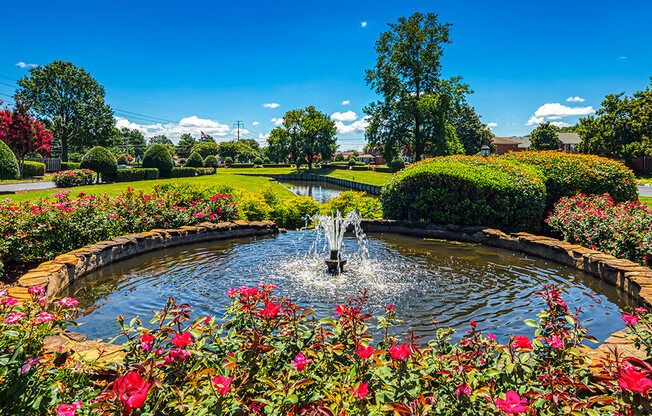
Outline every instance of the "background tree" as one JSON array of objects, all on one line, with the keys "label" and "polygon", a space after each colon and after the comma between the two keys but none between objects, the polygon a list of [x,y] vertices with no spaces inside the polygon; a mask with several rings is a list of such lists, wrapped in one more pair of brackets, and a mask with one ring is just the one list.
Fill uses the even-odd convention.
[{"label": "background tree", "polygon": [[210,155],[218,155],[220,150],[218,143],[208,141],[204,142],[199,141],[195,144],[192,149],[191,153],[196,152],[200,154],[203,159]]},{"label": "background tree", "polygon": [[578,151],[591,154],[619,159],[623,159],[629,164],[633,158],[646,155],[652,155],[652,83],[645,90],[634,93],[631,97],[624,96],[624,93],[607,95],[595,115],[581,119],[577,129],[582,140],[578,147]]},{"label": "background tree", "polygon": [[464,95],[470,92],[467,85],[461,83],[460,76],[442,81],[440,59],[443,54],[443,44],[450,43],[449,36],[450,23],[439,23],[437,14],[416,13],[408,18],[402,17],[397,24],[389,24],[390,30],[382,33],[375,46],[378,55],[375,68],[366,70],[365,80],[383,99],[367,106],[364,111],[370,116],[370,123],[365,135],[370,145],[381,147],[386,160],[391,160],[405,147],[413,152],[418,161],[426,150],[434,154],[449,154],[460,151],[459,140],[452,133],[449,126],[454,109],[463,103]]},{"label": "background tree", "polygon": [[537,128],[533,130],[530,136],[531,150],[557,150],[560,148],[559,144],[559,140],[557,136],[558,128],[548,122],[540,124]]},{"label": "background tree", "polygon": [[184,158],[188,158],[192,152],[192,148],[197,142],[195,138],[191,134],[186,133],[181,135],[178,143],[176,146],[176,152],[179,157]]},{"label": "background tree", "polygon": [[147,144],[143,135],[139,130],[135,129],[131,130],[125,127],[124,127],[118,131],[117,139],[114,143],[114,147],[121,149],[121,151],[142,159],[147,148]]},{"label": "background tree", "polygon": [[312,170],[312,164],[317,156],[321,157],[323,160],[330,159],[336,148],[336,130],[335,123],[328,115],[317,110],[312,105],[304,109],[292,110],[287,112],[283,119],[283,128],[287,133],[290,144],[290,149],[293,153],[293,160],[306,159],[309,169]]},{"label": "background tree", "polygon": [[164,135],[155,135],[149,139],[149,145],[151,146],[156,144],[160,144],[168,146],[174,146],[174,143],[168,138]]},{"label": "background tree", "polygon": [[61,144],[61,156],[64,161],[68,160],[69,146],[81,152],[95,145],[108,145],[115,132],[113,112],[104,101],[105,93],[104,88],[85,70],[65,61],[55,61],[47,65],[31,68],[30,75],[18,80],[17,98],[29,104],[31,108]]},{"label": "background tree", "polygon": [[8,107],[0,111],[0,140],[6,144],[11,150],[17,159],[19,168],[20,175],[22,176],[25,159],[28,156],[37,152],[41,152],[46,154],[50,152],[50,143],[52,139],[52,134],[46,129],[42,125],[38,120],[30,116],[27,106],[17,99],[13,110]]},{"label": "background tree", "polygon": [[481,148],[485,145],[489,146],[493,153],[496,149],[492,139],[493,135],[486,125],[482,123],[474,108],[467,104],[461,106],[454,116],[452,123],[455,128],[456,135],[464,147],[465,154],[470,155],[474,155],[479,153]]},{"label": "background tree", "polygon": [[270,132],[270,136],[267,140],[268,145],[266,151],[267,156],[275,163],[284,163],[288,162],[288,159],[292,152],[291,152],[289,136],[287,130],[281,127],[276,127]]}]

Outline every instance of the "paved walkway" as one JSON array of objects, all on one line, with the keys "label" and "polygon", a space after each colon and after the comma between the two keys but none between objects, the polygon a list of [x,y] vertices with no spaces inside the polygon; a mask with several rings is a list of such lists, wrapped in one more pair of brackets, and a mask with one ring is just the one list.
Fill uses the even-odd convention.
[{"label": "paved walkway", "polygon": [[0,184],[0,194],[5,193],[12,193],[18,191],[43,190],[42,189],[56,188],[56,185],[51,181],[42,181],[40,182],[26,182],[7,184]]},{"label": "paved walkway", "polygon": [[638,188],[639,196],[650,197],[652,197],[652,186],[640,185],[638,185]]}]

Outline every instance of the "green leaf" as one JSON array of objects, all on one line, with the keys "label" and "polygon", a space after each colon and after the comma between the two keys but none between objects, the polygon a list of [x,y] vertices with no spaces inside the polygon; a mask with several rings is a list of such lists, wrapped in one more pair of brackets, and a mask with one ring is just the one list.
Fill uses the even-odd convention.
[{"label": "green leaf", "polygon": [[522,322],[528,326],[532,327],[537,328],[539,327],[539,323],[536,321],[532,319],[526,319]]}]

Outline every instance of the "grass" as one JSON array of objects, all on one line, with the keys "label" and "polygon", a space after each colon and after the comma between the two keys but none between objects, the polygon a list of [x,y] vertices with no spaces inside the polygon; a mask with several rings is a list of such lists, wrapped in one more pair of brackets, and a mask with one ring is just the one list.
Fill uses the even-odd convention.
[{"label": "grass", "polygon": [[[152,192],[154,185],[173,182],[190,183],[204,185],[227,185],[251,192],[260,192],[266,184],[272,184],[279,193],[283,199],[291,197],[291,192],[273,180],[263,177],[246,176],[241,173],[273,174],[308,173],[308,169],[282,168],[234,168],[232,169],[218,169],[218,174],[191,178],[162,179],[151,181],[126,182],[111,184],[104,184],[70,188],[75,193],[84,192],[88,194],[106,194],[113,196],[120,194],[128,187],[146,192]],[[332,169],[314,169],[313,174],[325,175],[377,185],[384,185],[393,174],[387,173],[368,171],[355,171]],[[51,195],[64,189],[51,190],[38,190],[15,194],[7,196],[16,202],[52,197]]]},{"label": "grass", "polygon": [[43,177],[31,177],[16,179],[0,179],[0,184],[11,184],[15,183],[34,182],[40,182],[45,180],[49,180],[50,178],[46,176],[41,176]]},{"label": "grass", "polygon": [[639,201],[643,203],[647,203],[650,206],[652,206],[652,197],[639,196]]}]

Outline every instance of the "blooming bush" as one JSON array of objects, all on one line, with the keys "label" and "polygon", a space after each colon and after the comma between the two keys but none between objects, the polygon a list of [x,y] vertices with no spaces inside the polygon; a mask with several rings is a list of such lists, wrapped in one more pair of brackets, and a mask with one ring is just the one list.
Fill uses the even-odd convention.
[{"label": "blooming bush", "polygon": [[386,218],[400,220],[402,219],[468,226],[476,225],[481,226],[497,227],[507,231],[537,231],[543,218],[545,195],[544,177],[537,169],[497,159],[471,156],[449,156],[425,160],[411,165],[394,175],[384,187],[381,195],[382,209]]},{"label": "blooming bush", "polygon": [[32,259],[45,259],[93,243],[126,234],[146,231],[157,228],[178,228],[185,225],[192,225],[204,222],[216,222],[237,220],[237,206],[228,195],[217,194],[200,200],[181,200],[170,194],[147,194],[128,188],[126,192],[116,197],[110,197],[106,195],[86,195],[82,193],[73,197],[68,190],[54,195],[56,200],[25,201],[17,204],[8,199],[0,203],[0,257],[6,264]]},{"label": "blooming bush", "polygon": [[[126,355],[113,376],[96,377],[73,372],[89,367],[70,358],[55,368],[52,363],[58,358],[38,353],[42,336],[56,326],[67,325],[75,299],[63,299],[50,308],[38,302],[39,288],[33,289],[35,300],[24,305],[9,304],[3,299],[0,319],[9,330],[0,335],[1,353],[12,357],[0,362],[0,392],[4,395],[0,405],[21,414],[42,414],[45,406],[61,415],[101,414],[222,415],[381,415],[400,414],[423,415],[644,415],[652,411],[647,397],[652,390],[651,368],[645,363],[614,357],[596,364],[596,371],[592,376],[581,343],[589,338],[575,313],[571,312],[555,286],[544,287],[540,295],[548,305],[539,315],[539,321],[524,321],[537,329],[534,338],[512,335],[504,345],[491,334],[482,332],[474,321],[457,345],[449,341],[451,330],[439,329],[432,341],[421,345],[413,336],[404,341],[392,336],[389,329],[398,321],[393,305],[386,306],[384,315],[377,318],[383,334],[376,342],[368,332],[373,317],[364,313],[366,293],[335,308],[333,318],[314,320],[312,313],[275,294],[273,285],[262,283],[257,287],[232,288],[227,292],[232,301],[223,320],[208,316],[191,319],[191,306],[170,299],[162,312],[158,312],[146,326],[137,317],[128,324],[119,316]],[[42,401],[35,408],[36,394],[30,383],[46,386]],[[24,355],[14,354],[22,344]]]},{"label": "blooming bush", "polygon": [[359,213],[362,218],[371,219],[382,218],[382,213],[381,204],[378,198],[364,196],[364,192],[344,191],[337,196],[329,200],[322,209],[323,212],[329,213],[333,213],[338,211],[344,215],[351,211],[355,211]]},{"label": "blooming bush", "polygon": [[567,241],[610,254],[619,258],[623,258],[646,264],[652,255],[652,213],[646,204],[638,202],[616,203],[608,194],[597,196],[588,196],[583,194],[561,199],[555,206],[546,221],[552,230],[558,233]]},{"label": "blooming bush", "polygon": [[617,161],[607,158],[590,155],[578,154],[572,154],[556,151],[528,151],[526,152],[510,152],[500,157],[504,159],[512,160],[534,166],[541,170],[546,177],[547,199],[547,208],[551,208],[554,203],[564,196],[571,196],[577,193],[594,194],[608,193],[617,201],[621,202],[637,199],[637,192],[636,179],[632,171]]},{"label": "blooming bush", "polygon": [[68,170],[57,172],[51,177],[56,186],[60,188],[66,188],[78,186],[82,186],[89,185],[93,183],[93,179],[94,171],[87,169],[78,169],[74,170]]}]

